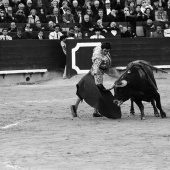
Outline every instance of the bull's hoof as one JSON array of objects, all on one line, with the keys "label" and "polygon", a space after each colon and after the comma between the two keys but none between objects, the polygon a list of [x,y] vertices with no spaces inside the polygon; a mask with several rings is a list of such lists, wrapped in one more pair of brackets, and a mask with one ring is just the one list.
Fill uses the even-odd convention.
[{"label": "bull's hoof", "polygon": [[93,113],[93,117],[104,117],[98,113]]},{"label": "bull's hoof", "polygon": [[141,116],[141,120],[145,120],[146,119],[145,116]]},{"label": "bull's hoof", "polygon": [[155,113],[155,115],[154,113],[155,117],[160,117],[159,113]]},{"label": "bull's hoof", "polygon": [[132,115],[135,115],[135,112],[134,111],[130,111],[131,116]]},{"label": "bull's hoof", "polygon": [[166,113],[165,112],[161,112],[161,118],[166,118]]}]

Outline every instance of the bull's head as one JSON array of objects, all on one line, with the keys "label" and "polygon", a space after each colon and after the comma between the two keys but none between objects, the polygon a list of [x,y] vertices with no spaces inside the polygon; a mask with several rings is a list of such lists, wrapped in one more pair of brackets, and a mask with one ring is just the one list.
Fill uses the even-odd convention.
[{"label": "bull's head", "polygon": [[118,80],[120,81],[116,81],[114,85],[114,89],[115,95],[114,93],[114,98],[113,102],[119,106],[122,104],[124,104],[122,103],[130,98],[130,97],[128,93],[129,93],[128,84],[129,83],[125,80]]}]

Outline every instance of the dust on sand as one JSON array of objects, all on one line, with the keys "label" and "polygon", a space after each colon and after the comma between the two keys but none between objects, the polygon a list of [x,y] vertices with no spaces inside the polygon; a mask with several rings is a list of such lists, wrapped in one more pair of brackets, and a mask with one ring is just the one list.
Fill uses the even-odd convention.
[{"label": "dust on sand", "polygon": [[[64,80],[60,79],[56,79],[38,84],[28,85],[1,86],[0,111],[0,170],[114,170],[167,170],[170,166],[170,122],[169,118],[163,119],[154,117],[152,108],[150,103],[144,103],[145,107],[146,120],[140,121],[140,110],[135,106],[136,116],[130,116],[129,112],[131,103],[127,102],[122,105],[122,119],[113,120],[105,118],[92,118],[93,109],[84,102],[80,104],[78,112],[79,118],[72,118],[69,106],[74,103],[76,99],[76,84],[83,75],[79,75],[72,78]],[[156,79],[161,97],[163,109],[167,114],[167,118],[170,114],[170,92],[169,85],[170,79]],[[105,86],[109,87],[115,79],[105,76]]]}]

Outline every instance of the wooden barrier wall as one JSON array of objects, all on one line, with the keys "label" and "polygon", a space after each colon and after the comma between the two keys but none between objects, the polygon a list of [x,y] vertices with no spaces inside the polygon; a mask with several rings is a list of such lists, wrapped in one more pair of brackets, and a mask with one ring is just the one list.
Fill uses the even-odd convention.
[{"label": "wooden barrier wall", "polygon": [[91,67],[92,63],[91,59],[92,55],[93,49],[99,43],[107,41],[111,43],[112,47],[111,53],[112,59],[112,67],[123,66],[125,66],[130,62],[134,60],[145,60],[151,62],[151,64],[156,65],[170,65],[170,43],[169,38],[135,38],[123,39],[119,38],[117,39],[113,38],[115,39],[107,39],[93,40],[89,39],[79,40],[67,40],[67,75],[69,79],[72,75],[78,74],[87,73]]},{"label": "wooden barrier wall", "polygon": [[13,40],[11,41],[0,41],[0,71],[9,70],[14,70],[35,69],[41,69],[56,70],[60,70],[64,68],[66,60],[65,56],[60,45],[60,41],[58,40]]}]

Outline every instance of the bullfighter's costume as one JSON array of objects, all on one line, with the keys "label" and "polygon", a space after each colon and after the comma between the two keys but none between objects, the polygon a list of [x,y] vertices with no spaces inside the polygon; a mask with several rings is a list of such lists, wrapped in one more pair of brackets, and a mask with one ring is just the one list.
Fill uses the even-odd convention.
[{"label": "bullfighter's costume", "polygon": [[113,103],[113,96],[111,92],[109,91],[105,91],[105,87],[103,85],[103,77],[104,73],[106,73],[111,66],[111,58],[109,52],[107,55],[103,55],[101,45],[98,45],[98,46],[94,48],[93,53],[92,60],[93,64],[91,70],[78,82],[77,87],[77,93],[76,93],[81,100],[85,100],[90,106],[97,109],[101,115],[105,116],[106,117],[115,119],[120,118],[121,118],[121,114],[120,107],[119,107]]}]

